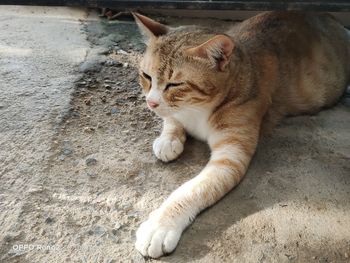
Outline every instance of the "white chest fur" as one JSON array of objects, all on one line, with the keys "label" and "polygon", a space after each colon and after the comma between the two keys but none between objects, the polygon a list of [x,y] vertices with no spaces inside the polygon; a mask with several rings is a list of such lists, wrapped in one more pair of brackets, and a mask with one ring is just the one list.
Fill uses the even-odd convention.
[{"label": "white chest fur", "polygon": [[187,133],[196,138],[197,139],[201,140],[206,141],[208,137],[210,129],[209,125],[208,120],[210,116],[210,112],[207,110],[188,108],[189,109],[184,109],[176,114],[175,113],[175,118],[183,125]]}]

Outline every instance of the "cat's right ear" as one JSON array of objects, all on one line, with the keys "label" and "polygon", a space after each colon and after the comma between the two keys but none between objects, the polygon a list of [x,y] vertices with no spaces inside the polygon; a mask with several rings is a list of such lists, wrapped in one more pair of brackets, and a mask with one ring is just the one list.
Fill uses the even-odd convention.
[{"label": "cat's right ear", "polygon": [[134,12],[132,12],[132,14],[140,30],[145,39],[146,44],[148,44],[150,40],[166,34],[169,30],[170,29],[166,26],[160,23],[155,21],[148,17],[139,14]]},{"label": "cat's right ear", "polygon": [[189,56],[196,57],[204,59],[208,59],[216,65],[219,70],[224,71],[227,67],[230,61],[231,56],[235,47],[233,40],[229,36],[225,35],[216,35],[204,43],[198,46],[190,48],[185,50],[185,54]]}]

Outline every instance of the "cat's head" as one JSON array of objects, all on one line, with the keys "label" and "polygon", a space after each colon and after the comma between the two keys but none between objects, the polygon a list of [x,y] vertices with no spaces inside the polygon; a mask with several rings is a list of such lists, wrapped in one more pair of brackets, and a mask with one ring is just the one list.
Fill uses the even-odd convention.
[{"label": "cat's head", "polygon": [[180,111],[186,108],[215,107],[215,105],[224,95],[225,91],[226,82],[230,74],[230,59],[235,46],[231,38],[225,35],[216,35],[208,29],[203,29],[192,27],[187,27],[171,28],[157,22],[147,17],[135,13],[133,14],[141,32],[144,36],[147,47],[140,65],[140,83],[146,96],[146,100],[149,107],[159,115],[165,117]]}]

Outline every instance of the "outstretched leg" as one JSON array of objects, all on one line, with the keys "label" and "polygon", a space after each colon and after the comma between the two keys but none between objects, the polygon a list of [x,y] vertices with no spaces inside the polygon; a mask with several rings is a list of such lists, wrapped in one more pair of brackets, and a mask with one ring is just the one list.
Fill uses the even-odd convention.
[{"label": "outstretched leg", "polygon": [[162,204],[160,208],[151,213],[148,220],[141,224],[136,234],[136,248],[142,255],[157,258],[164,254],[172,252],[175,248],[180,238],[183,231],[194,219],[199,212],[215,203],[219,200],[236,185],[240,182],[246,171],[250,161],[255,151],[259,133],[259,121],[250,124],[245,124],[244,128],[240,127],[236,128],[231,120],[230,123],[223,123],[224,125],[216,125],[209,139],[209,144],[212,150],[212,155],[209,162],[199,175],[184,184],[172,193],[166,201]]}]

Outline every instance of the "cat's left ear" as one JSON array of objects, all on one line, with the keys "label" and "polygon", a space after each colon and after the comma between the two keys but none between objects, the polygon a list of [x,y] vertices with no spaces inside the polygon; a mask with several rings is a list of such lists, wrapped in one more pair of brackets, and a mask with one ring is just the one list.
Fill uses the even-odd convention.
[{"label": "cat's left ear", "polygon": [[147,44],[152,38],[156,38],[162,35],[164,35],[169,31],[168,27],[160,23],[155,21],[150,18],[134,12],[132,12],[132,14],[141,32],[145,38]]},{"label": "cat's left ear", "polygon": [[210,60],[217,64],[219,70],[224,71],[229,63],[232,54],[235,47],[233,40],[229,37],[225,35],[217,35],[197,47],[189,48],[184,52],[189,56],[197,57]]}]

